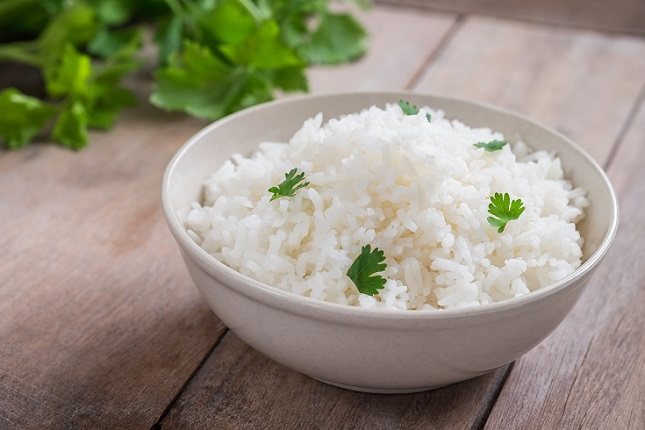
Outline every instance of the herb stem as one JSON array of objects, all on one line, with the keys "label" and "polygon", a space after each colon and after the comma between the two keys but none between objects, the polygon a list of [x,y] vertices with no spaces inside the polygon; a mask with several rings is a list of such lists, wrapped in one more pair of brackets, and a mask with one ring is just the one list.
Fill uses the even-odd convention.
[{"label": "herb stem", "polygon": [[248,0],[239,0],[240,4],[245,7],[245,8],[258,24],[260,22],[266,18],[262,15],[264,15],[261,9],[256,6],[252,1]]},{"label": "herb stem", "polygon": [[35,54],[30,52],[26,49],[22,48],[19,44],[7,44],[5,45],[0,45],[0,60],[11,61],[17,62],[34,66],[39,67],[43,64],[39,57]]}]

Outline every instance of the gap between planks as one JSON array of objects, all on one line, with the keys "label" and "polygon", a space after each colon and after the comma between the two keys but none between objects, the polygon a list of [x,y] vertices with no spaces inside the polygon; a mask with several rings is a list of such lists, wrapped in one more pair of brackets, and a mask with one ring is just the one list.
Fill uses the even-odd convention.
[{"label": "gap between planks", "polygon": [[490,7],[475,9],[466,7],[452,6],[447,6],[428,0],[376,0],[376,4],[419,10],[420,12],[464,14],[474,16],[482,16],[507,20],[527,24],[535,24],[556,29],[568,29],[582,31],[591,31],[603,33],[610,35],[618,35],[641,36],[645,35],[645,26],[631,28],[631,25],[619,26],[612,26],[596,25],[591,23],[577,22],[569,20],[568,22],[553,20],[549,18],[544,18],[536,17],[536,13],[516,14],[507,14],[496,12]]},{"label": "gap between planks", "polygon": [[161,429],[161,423],[163,420],[174,406],[179,398],[196,375],[202,368],[209,358],[217,348],[226,335],[229,331],[228,327],[224,326],[225,327],[220,336],[216,340],[213,345],[203,357],[201,360],[177,391],[153,425],[149,428],[152,430],[157,430]]},{"label": "gap between planks", "polygon": [[466,14],[459,14],[447,32],[441,39],[439,43],[434,50],[432,50],[416,72],[413,75],[405,87],[406,90],[414,89],[433,63],[437,61],[453,40],[455,36],[462,28],[466,20]]},{"label": "gap between planks", "polygon": [[621,147],[630,128],[634,122],[645,99],[645,82],[644,82],[634,103],[627,117],[625,122],[620,130],[618,135],[612,147],[612,150],[603,166],[604,171],[608,171]]}]

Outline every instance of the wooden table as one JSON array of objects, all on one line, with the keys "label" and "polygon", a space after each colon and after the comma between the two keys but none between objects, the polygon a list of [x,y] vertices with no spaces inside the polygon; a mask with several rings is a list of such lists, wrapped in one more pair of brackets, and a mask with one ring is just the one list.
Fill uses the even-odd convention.
[{"label": "wooden table", "polygon": [[620,198],[621,224],[614,246],[570,315],[552,335],[516,362],[480,378],[427,393],[385,396],[356,393],[324,385],[279,365],[251,349],[220,323],[194,288],[161,215],[159,194],[162,171],[176,149],[205,123],[189,118],[160,112],[145,104],[127,113],[110,134],[93,133],[91,146],[78,154],[52,145],[35,145],[22,151],[0,153],[0,428],[84,428],[127,429],[152,428],[202,429],[325,428],[390,429],[398,428],[495,429],[645,429],[645,263],[645,173],[645,38],[615,32],[611,33],[515,20],[383,4],[360,16],[372,34],[369,54],[361,62],[340,68],[312,70],[312,92],[351,89],[404,88],[481,100],[521,112],[552,126],[577,141],[606,168]]}]

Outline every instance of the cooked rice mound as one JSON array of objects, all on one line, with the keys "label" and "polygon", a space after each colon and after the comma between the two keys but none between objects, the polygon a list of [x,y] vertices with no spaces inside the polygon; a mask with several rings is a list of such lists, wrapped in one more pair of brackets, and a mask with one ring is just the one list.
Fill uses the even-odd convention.
[{"label": "cooked rice mound", "polygon": [[[288,143],[260,143],[259,150],[248,158],[238,154],[216,171],[204,184],[204,200],[181,212],[188,234],[213,257],[241,273],[266,284],[309,298],[354,306],[405,310],[455,308],[486,304],[524,295],[549,285],[572,273],[581,263],[583,240],[575,227],[588,203],[585,191],[564,179],[561,163],[557,156],[543,151],[532,152],[520,141],[490,153],[472,144],[504,139],[503,135],[485,128],[471,128],[458,121],[445,119],[443,112],[424,108],[416,115],[407,116],[394,104],[383,108],[374,107],[324,123],[321,113],[307,121]],[[384,251],[386,258],[385,287],[373,296],[361,294],[345,273],[367,243]],[[523,201],[526,211],[516,220],[510,221],[502,234],[487,222],[489,197],[497,191]],[[304,173],[309,185],[290,197],[271,201],[270,187],[279,184],[293,167]]]}]

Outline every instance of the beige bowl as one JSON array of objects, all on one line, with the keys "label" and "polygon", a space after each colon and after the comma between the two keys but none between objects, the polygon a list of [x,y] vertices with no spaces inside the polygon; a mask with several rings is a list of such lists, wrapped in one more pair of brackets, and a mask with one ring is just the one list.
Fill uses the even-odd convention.
[{"label": "beige bowl", "polygon": [[[401,92],[373,92],[323,95],[287,99],[258,106],[230,116],[204,128],[183,145],[167,167],[162,186],[163,209],[171,231],[178,243],[190,275],[214,312],[236,335],[265,355],[297,371],[331,384],[355,390],[384,393],[417,392],[476,377],[511,362],[532,348],[556,328],[577,300],[591,275],[605,255],[616,232],[618,219],[616,197],[605,174],[591,158],[570,140],[554,131],[516,114],[481,104],[435,96]],[[511,140],[520,137],[533,148],[555,151],[561,159],[568,179],[588,190],[591,205],[579,227],[584,238],[584,263],[574,273],[557,283],[529,295],[479,307],[449,310],[415,311],[373,310],[334,304],[301,297],[251,279],[222,264],[203,250],[189,237],[176,212],[201,199],[203,182],[234,152],[250,155],[261,141],[287,141],[306,119],[322,111],[327,119],[375,105],[397,102],[401,97],[421,106],[444,109],[447,117],[460,119],[470,126],[486,126],[501,132]]]}]

